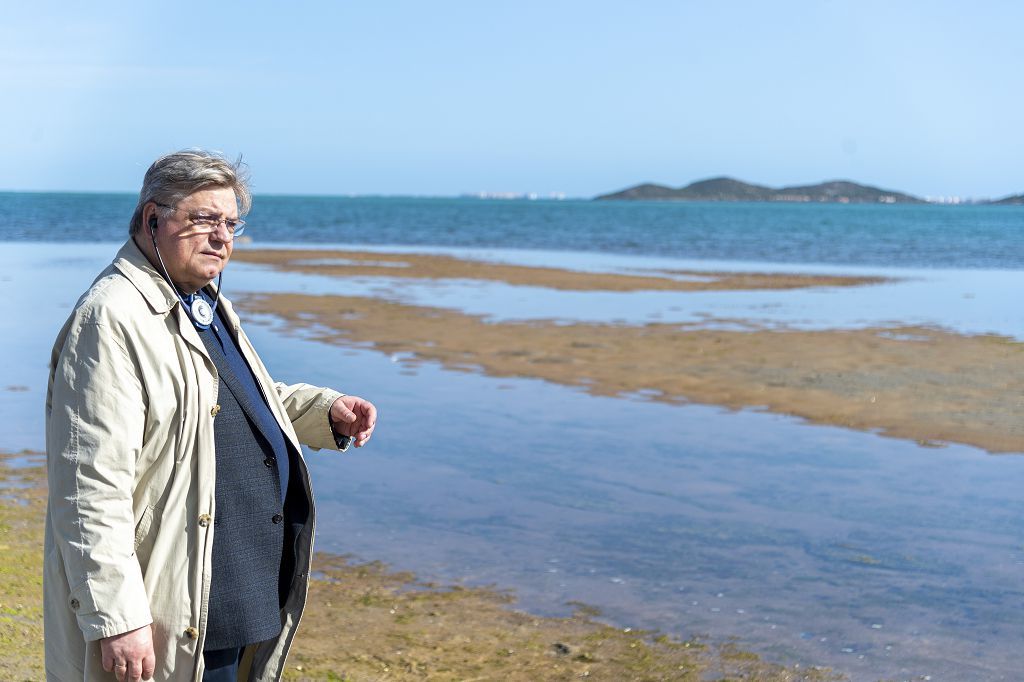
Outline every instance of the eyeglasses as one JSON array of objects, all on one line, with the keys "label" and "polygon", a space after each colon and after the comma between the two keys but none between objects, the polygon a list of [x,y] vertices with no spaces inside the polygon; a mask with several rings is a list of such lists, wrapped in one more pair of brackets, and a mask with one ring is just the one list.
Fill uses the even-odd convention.
[{"label": "eyeglasses", "polygon": [[245,226],[245,221],[238,219],[230,219],[215,214],[203,213],[190,213],[178,208],[163,204],[154,202],[157,206],[175,211],[185,212],[190,224],[198,229],[197,233],[215,233],[222,223],[232,239],[239,236],[244,232]]}]

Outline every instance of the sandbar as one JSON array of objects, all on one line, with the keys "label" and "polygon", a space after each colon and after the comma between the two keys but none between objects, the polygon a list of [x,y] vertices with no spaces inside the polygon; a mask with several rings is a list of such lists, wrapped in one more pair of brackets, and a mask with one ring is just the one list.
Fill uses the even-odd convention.
[{"label": "sandbar", "polygon": [[728,272],[668,269],[637,274],[595,273],[556,268],[495,263],[446,255],[424,254],[405,254],[328,250],[259,249],[238,248],[232,255],[232,260],[269,266],[289,272],[345,277],[372,276],[395,278],[444,278],[481,280],[576,291],[683,291],[784,290],[817,287],[845,287],[878,284],[892,280],[883,277],[776,273]]},{"label": "sandbar", "polygon": [[625,395],[666,402],[719,405],[729,409],[754,408],[801,417],[811,422],[872,431],[937,447],[947,442],[972,445],[994,453],[1024,452],[1024,426],[1020,418],[1024,381],[1020,370],[1024,355],[1024,344],[997,335],[966,335],[935,328],[899,326],[846,330],[759,329],[736,331],[655,322],[640,326],[546,321],[494,321],[457,311],[358,297],[293,294],[250,294],[237,299],[245,312],[271,314],[325,342],[373,348],[386,354],[404,354],[403,363],[436,362],[449,369],[479,372],[492,376],[538,378],[605,396]]}]

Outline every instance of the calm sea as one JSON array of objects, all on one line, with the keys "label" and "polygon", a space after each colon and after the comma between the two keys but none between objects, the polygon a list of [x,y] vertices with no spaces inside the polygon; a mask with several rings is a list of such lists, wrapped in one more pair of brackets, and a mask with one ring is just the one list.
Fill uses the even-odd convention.
[{"label": "calm sea", "polygon": [[[512,201],[446,198],[396,198],[257,196],[247,223],[255,243],[290,242],[476,247],[586,251],[639,255],[660,255],[680,258],[785,263],[849,264],[914,267],[1018,269],[1024,267],[1024,207],[722,203],[550,201]],[[122,241],[137,195],[128,194],[14,193],[0,193],[0,240],[57,241]]]}]

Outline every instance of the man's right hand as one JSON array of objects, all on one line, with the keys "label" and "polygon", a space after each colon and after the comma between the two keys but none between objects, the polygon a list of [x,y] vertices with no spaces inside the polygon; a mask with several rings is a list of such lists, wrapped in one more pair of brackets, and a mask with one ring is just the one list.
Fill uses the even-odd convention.
[{"label": "man's right hand", "polygon": [[114,672],[117,682],[135,682],[152,679],[155,669],[155,656],[151,624],[141,628],[109,637],[100,640],[103,668],[108,672]]}]

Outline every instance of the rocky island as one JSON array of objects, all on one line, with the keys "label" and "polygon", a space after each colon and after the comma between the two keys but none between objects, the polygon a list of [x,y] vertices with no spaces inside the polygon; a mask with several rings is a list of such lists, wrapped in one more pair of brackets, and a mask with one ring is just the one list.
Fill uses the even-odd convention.
[{"label": "rocky island", "polygon": [[660,200],[685,201],[808,202],[851,203],[926,203],[923,199],[907,194],[842,180],[831,181],[813,185],[790,186],[777,189],[745,182],[727,177],[718,177],[695,182],[680,188],[672,188],[664,185],[645,183],[619,191],[595,197],[595,200]]}]

